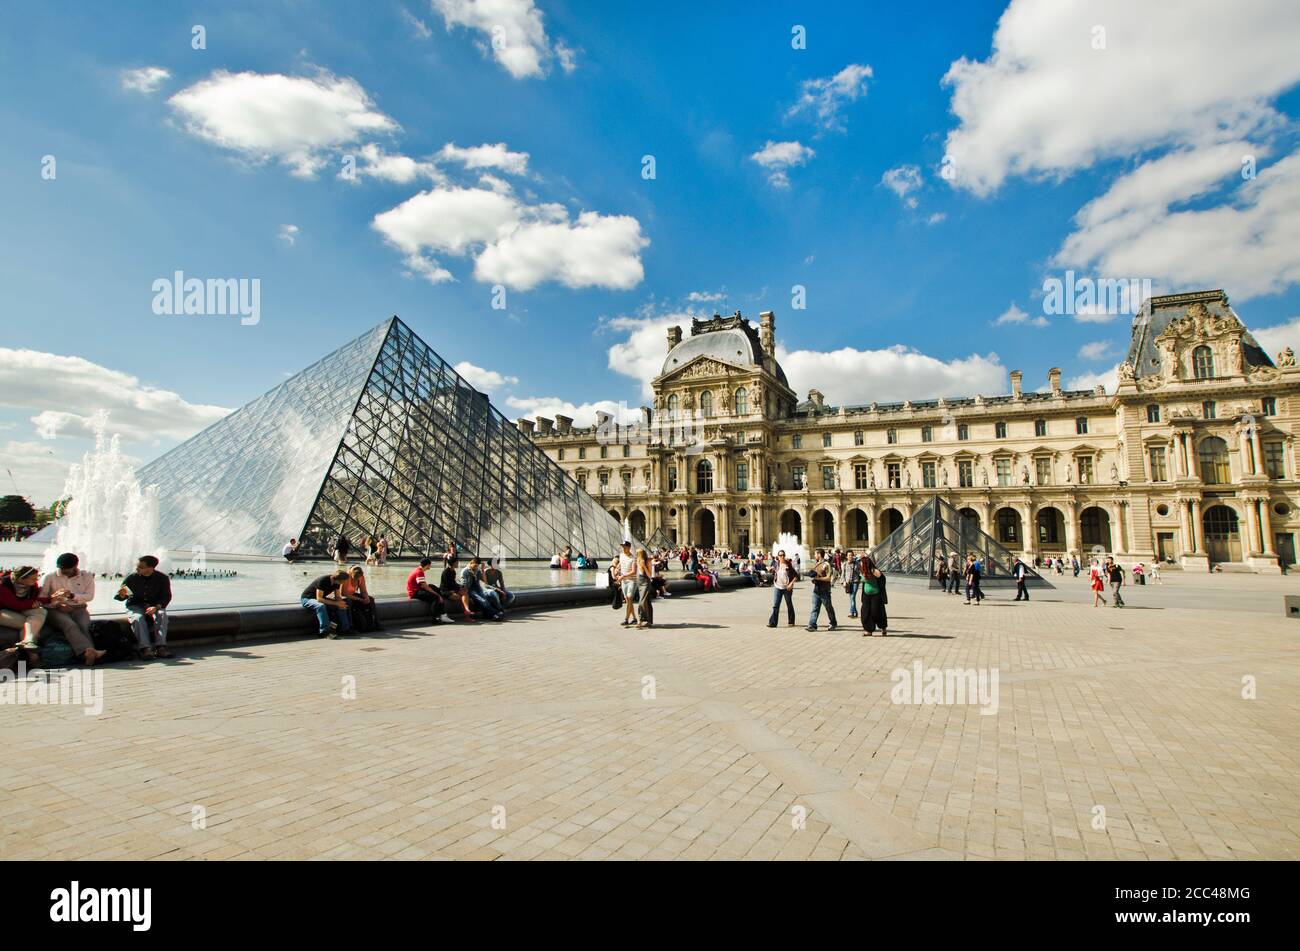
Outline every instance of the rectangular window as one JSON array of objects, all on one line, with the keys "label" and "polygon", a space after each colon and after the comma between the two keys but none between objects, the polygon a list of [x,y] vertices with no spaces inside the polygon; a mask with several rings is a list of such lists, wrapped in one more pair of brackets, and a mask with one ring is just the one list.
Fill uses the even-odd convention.
[{"label": "rectangular window", "polygon": [[1005,421],[999,421],[995,423],[995,438],[1000,439],[1006,438],[1007,434],[1007,425]]},{"label": "rectangular window", "polygon": [[922,442],[928,443],[933,441],[933,429],[929,424],[922,427],[921,434]]},{"label": "rectangular window", "polygon": [[1202,402],[1203,417],[1206,419],[1215,419],[1217,416],[1216,402],[1207,400]]},{"label": "rectangular window", "polygon": [[1166,451],[1165,447],[1152,447],[1148,450],[1148,454],[1151,482],[1163,482],[1168,481]]},{"label": "rectangular window", "polygon": [[1076,434],[1081,435],[1087,435],[1089,430],[1088,423],[1088,419],[1085,417],[1080,417],[1076,419]]},{"label": "rectangular window", "polygon": [[1052,484],[1052,470],[1051,459],[1047,457],[1040,457],[1035,459],[1036,471],[1036,480],[1038,485],[1043,486]]},{"label": "rectangular window", "polygon": [[735,437],[735,441],[737,445],[744,445],[746,442],[746,433],[742,431],[736,433]]},{"label": "rectangular window", "polygon": [[577,476],[577,481],[581,489],[585,492],[587,489],[587,476],[584,474]]},{"label": "rectangular window", "polygon": [[632,482],[632,477],[631,473],[625,472],[621,474],[621,479],[624,491],[630,491]]},{"label": "rectangular window", "polygon": [[936,464],[931,461],[925,461],[921,463],[922,481],[924,488],[936,488]]},{"label": "rectangular window", "polygon": [[1160,423],[1160,406],[1157,404],[1151,404],[1146,407],[1147,423]]},{"label": "rectangular window", "polygon": [[1042,437],[1047,435],[1047,421],[1044,419],[1037,419],[1034,424],[1036,437]]},{"label": "rectangular window", "polygon": [[578,459],[586,459],[586,447],[579,447],[578,452]]},{"label": "rectangular window", "polygon": [[1282,443],[1274,441],[1263,444],[1264,464],[1267,475],[1272,479],[1282,479],[1286,478],[1284,447]]},{"label": "rectangular window", "polygon": [[678,471],[676,465],[667,467],[667,485],[668,491],[676,491],[678,487]]},{"label": "rectangular window", "polygon": [[565,451],[563,447],[559,447],[557,456],[558,460],[563,461],[565,457]]},{"label": "rectangular window", "polygon": [[967,440],[969,437],[969,428],[967,424],[963,423],[958,425],[957,430],[957,436],[958,440],[963,441]]},{"label": "rectangular window", "polygon": [[792,448],[797,449],[802,448],[802,439],[801,435],[792,435],[791,442]]},{"label": "rectangular window", "polygon": [[631,448],[630,444],[624,444],[622,448],[622,454],[625,459],[631,456]]},{"label": "rectangular window", "polygon": [[822,444],[824,448],[830,448],[832,444],[832,437],[830,433],[824,433],[822,436]]},{"label": "rectangular window", "polygon": [[1091,484],[1093,481],[1093,459],[1089,456],[1079,457],[1077,461],[1078,475],[1080,484]]},{"label": "rectangular window", "polygon": [[604,445],[600,445],[600,458],[607,458],[608,454],[608,446]]},{"label": "rectangular window", "polygon": [[792,466],[791,471],[793,488],[802,490],[805,486],[805,479],[806,471],[804,466]]},{"label": "rectangular window", "polygon": [[854,431],[854,446],[860,446],[864,445],[864,435],[862,431]]},{"label": "rectangular window", "polygon": [[854,463],[854,480],[855,488],[859,490],[866,490],[869,486],[869,481],[867,465],[864,463]]},{"label": "rectangular window", "polygon": [[1261,399],[1262,411],[1262,415],[1267,416],[1275,416],[1277,413],[1276,397],[1265,397]]},{"label": "rectangular window", "polygon": [[887,444],[896,444],[898,440],[897,437],[897,430],[893,428],[887,429]]},{"label": "rectangular window", "polygon": [[891,488],[901,488],[901,464],[895,462],[887,463],[887,467],[888,486]]},{"label": "rectangular window", "polygon": [[736,464],[736,490],[743,492],[748,490],[748,464],[740,462]]},{"label": "rectangular window", "polygon": [[1006,458],[996,459],[996,473],[998,486],[1004,487],[1012,485],[1011,460]]},{"label": "rectangular window", "polygon": [[598,477],[599,479],[599,484],[601,491],[605,491],[608,487],[609,481],[609,473],[605,472],[601,472]]},{"label": "rectangular window", "polygon": [[822,475],[823,488],[827,490],[832,490],[836,488],[835,469],[834,465],[824,465],[821,467]]},{"label": "rectangular window", "polygon": [[959,487],[972,487],[974,484],[973,471],[973,463],[969,460],[958,460]]}]

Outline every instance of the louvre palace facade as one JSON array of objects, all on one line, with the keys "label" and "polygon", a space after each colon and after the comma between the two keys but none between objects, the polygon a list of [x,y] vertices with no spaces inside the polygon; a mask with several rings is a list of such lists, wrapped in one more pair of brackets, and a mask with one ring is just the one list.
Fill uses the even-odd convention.
[{"label": "louvre palace facade", "polygon": [[775,315],[764,312],[757,328],[740,315],[692,321],[689,337],[670,327],[662,370],[653,382],[654,402],[630,419],[603,418],[594,426],[576,429],[567,417],[517,420],[520,430],[638,537],[742,550],[770,546],[781,533],[792,533],[808,546],[873,547],[937,494],[1006,547],[1024,556],[1111,553],[1124,562],[1157,559],[1197,571],[1216,567],[1275,572],[1294,561],[1300,521],[1295,447],[1300,371],[1289,348],[1272,359],[1262,351],[1220,290],[1151,297],[1133,319],[1132,340],[1115,392],[1062,389],[1060,370],[1050,369],[1045,389],[1025,388],[1020,371],[1010,372],[1009,394],[839,406],[818,390],[797,394],[775,357]]}]

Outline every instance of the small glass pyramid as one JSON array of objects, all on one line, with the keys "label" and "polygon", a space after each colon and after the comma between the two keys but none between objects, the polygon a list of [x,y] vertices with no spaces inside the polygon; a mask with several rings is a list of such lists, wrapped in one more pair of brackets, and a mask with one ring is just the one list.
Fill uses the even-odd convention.
[{"label": "small glass pyramid", "polygon": [[340,533],[357,546],[364,536],[386,536],[392,558],[442,553],[452,540],[464,551],[497,558],[548,558],[569,543],[576,550],[607,557],[618,550],[622,532],[618,522],[395,316],[355,339],[138,471],[141,483],[159,485],[161,541],[167,548],[238,554],[277,555],[289,537],[300,538],[302,554],[327,556]]},{"label": "small glass pyramid", "polygon": [[[955,553],[959,565],[964,566],[967,555],[974,554],[984,565],[981,582],[984,587],[1003,587],[1014,585],[1012,570],[1017,557],[992,537],[967,520],[946,500],[936,495],[872,550],[872,556],[886,574],[928,578],[931,587],[939,587],[937,575],[939,557],[946,556],[951,561]],[[1028,586],[1049,588],[1053,587],[1026,562]]]}]

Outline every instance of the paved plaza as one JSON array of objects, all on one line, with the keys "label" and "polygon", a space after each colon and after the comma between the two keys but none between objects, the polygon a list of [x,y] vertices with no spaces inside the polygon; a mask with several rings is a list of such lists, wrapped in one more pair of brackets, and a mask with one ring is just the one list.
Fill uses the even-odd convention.
[{"label": "paved plaza", "polygon": [[[982,607],[900,583],[890,590],[894,637],[864,639],[859,628],[807,633],[808,586],[796,593],[800,627],[765,628],[771,591],[749,589],[660,601],[653,631],[625,631],[607,606],[543,611],[504,623],[411,628],[353,641],[297,640],[182,649],[173,662],[105,669],[106,708],[96,717],[69,706],[0,706],[1,856],[8,858],[795,859],[1300,859],[1300,621],[1282,617],[1282,593],[1296,589],[1289,578],[1171,575],[1166,586],[1130,589],[1128,609],[1092,609],[1083,580],[1066,579],[1025,605],[998,591]],[[998,670],[998,711],[983,716],[979,705],[892,703],[893,670]],[[1243,678],[1252,678],[1256,699],[1243,699]]]}]

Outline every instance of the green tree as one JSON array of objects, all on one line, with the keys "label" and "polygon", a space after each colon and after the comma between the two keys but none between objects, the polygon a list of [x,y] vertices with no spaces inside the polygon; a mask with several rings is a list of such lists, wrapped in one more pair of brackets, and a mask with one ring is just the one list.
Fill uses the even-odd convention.
[{"label": "green tree", "polygon": [[35,510],[29,501],[20,495],[7,495],[0,499],[0,521],[11,522],[29,522],[35,519]]}]

